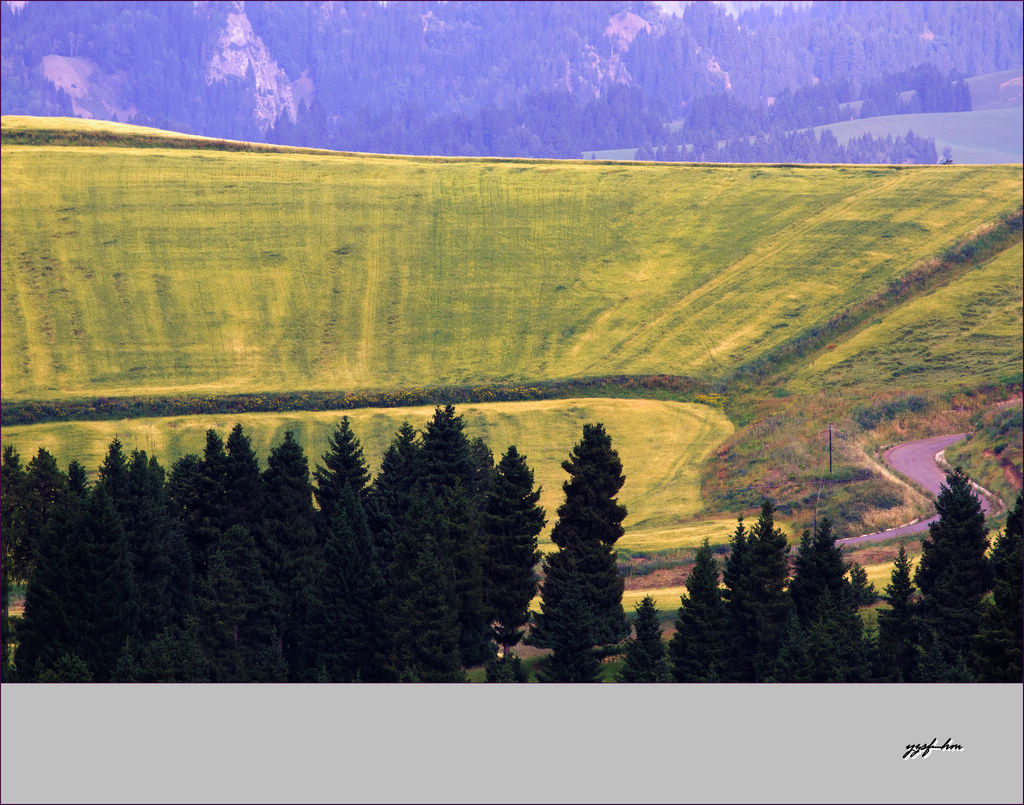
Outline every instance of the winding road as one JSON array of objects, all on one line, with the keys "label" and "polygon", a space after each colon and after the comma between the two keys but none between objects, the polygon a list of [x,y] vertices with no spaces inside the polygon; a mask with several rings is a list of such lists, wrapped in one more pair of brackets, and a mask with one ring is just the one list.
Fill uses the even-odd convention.
[{"label": "winding road", "polygon": [[[929,438],[900,444],[890,448],[883,453],[883,460],[893,469],[918,483],[933,496],[937,496],[945,479],[945,472],[936,461],[937,455],[953,444],[966,437],[964,433]],[[836,540],[836,544],[852,545],[909,535],[927,531],[929,524],[937,520],[938,514],[928,518],[885,531]],[[989,510],[989,503],[985,496],[981,495],[982,508],[986,514]]]}]

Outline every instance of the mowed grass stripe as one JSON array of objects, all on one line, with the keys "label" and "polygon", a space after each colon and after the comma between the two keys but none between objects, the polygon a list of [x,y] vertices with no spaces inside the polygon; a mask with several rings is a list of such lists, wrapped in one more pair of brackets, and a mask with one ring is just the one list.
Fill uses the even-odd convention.
[{"label": "mowed grass stripe", "polygon": [[[583,423],[603,422],[623,463],[626,480],[618,498],[629,510],[626,535],[619,543],[625,549],[649,550],[654,543],[661,549],[689,546],[715,530],[717,523],[691,523],[701,508],[699,470],[706,458],[734,429],[720,410],[695,404],[645,400],[571,399],[529,402],[468,404],[458,407],[470,437],[482,436],[495,453],[496,461],[511,443],[526,455],[542,491],[541,504],[546,508],[548,521],[544,539],[556,520],[556,510],[563,500],[562,483],[569,478],[560,465],[581,436]],[[236,422],[243,424],[264,464],[272,446],[282,442],[286,430],[294,431],[313,467],[327,449],[327,440],[340,419],[340,412],[220,415],[58,423],[3,428],[3,445],[16,447],[26,463],[41,446],[51,452],[63,468],[75,457],[91,471],[97,469],[113,437],[120,438],[126,450],[144,449],[167,467],[187,452],[202,453],[207,428],[217,429],[224,438]],[[354,431],[360,439],[372,472],[377,471],[381,457],[403,420],[421,429],[433,414],[433,407],[347,410]]]},{"label": "mowed grass stripe", "polygon": [[862,390],[925,389],[971,387],[999,379],[1019,381],[1024,351],[1021,334],[1024,327],[1022,311],[1024,247],[1019,242],[992,259],[972,269],[949,284],[926,293],[876,319],[849,338],[803,365],[787,387],[795,391],[810,391],[828,387],[856,387]]},{"label": "mowed grass stripe", "polygon": [[1019,204],[1020,167],[739,166],[633,165],[238,153],[165,149],[6,146],[2,147],[3,397],[9,400],[123,395],[378,388],[530,381],[610,374],[721,375],[826,319]]}]

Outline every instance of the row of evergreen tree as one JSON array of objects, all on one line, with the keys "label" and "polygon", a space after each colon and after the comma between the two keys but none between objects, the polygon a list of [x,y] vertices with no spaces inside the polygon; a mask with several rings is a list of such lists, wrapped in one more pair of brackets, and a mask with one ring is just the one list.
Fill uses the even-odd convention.
[{"label": "row of evergreen tree", "polygon": [[[722,575],[708,544],[698,552],[669,648],[662,642],[652,600],[639,607],[632,641],[622,605],[623,581],[616,568],[615,549],[626,511],[616,500],[624,479],[620,461],[602,425],[587,425],[563,466],[569,475],[551,539],[558,549],[542,562],[541,610],[530,619],[530,603],[538,589],[537,536],[546,523],[531,469],[512,445],[496,465],[486,443],[466,437],[462,418],[449,406],[437,409],[421,433],[404,423],[388,448],[372,483],[358,440],[343,417],[312,474],[302,449],[289,432],[260,468],[248,436],[236,425],[226,442],[211,429],[202,455],[185,455],[166,474],[155,458],[112,441],[94,484],[75,460],[65,474],[44,448],[24,467],[14,449],[4,448],[2,498],[4,549],[3,678],[27,681],[459,681],[467,667],[486,663],[489,681],[523,681],[527,675],[513,648],[523,639],[552,651],[539,670],[550,681],[595,681],[601,656],[626,650],[624,681],[806,681],[1020,679],[1020,500],[990,558],[980,507],[963,475],[953,473],[937,503],[941,517],[926,541],[914,588],[906,555],[897,558],[877,637],[865,632],[857,609],[872,598],[862,569],[844,563],[827,519],[803,538],[794,562],[768,502],[749,533],[740,519]],[[27,580],[25,613],[15,632],[7,612],[12,584]]]},{"label": "row of evergreen tree", "polygon": [[655,148],[649,143],[637,150],[636,159],[650,161],[793,163],[845,164],[935,164],[938,160],[933,138],[917,136],[911,129],[906,135],[875,136],[869,132],[852,138],[842,145],[829,129],[816,133],[810,129],[795,132],[778,131],[753,138],[742,138],[720,143],[704,135],[699,136],[695,142],[684,146],[670,144]]},{"label": "row of evergreen tree", "polygon": [[873,596],[862,571],[844,561],[827,518],[803,535],[790,577],[785,535],[774,526],[772,505],[766,502],[754,527],[748,531],[740,519],[721,573],[715,555],[707,543],[698,551],[669,644],[662,640],[653,600],[646,599],[637,607],[636,638],[628,647],[623,677],[626,681],[712,682],[717,681],[841,682],[879,681],[902,682],[1022,682],[1022,501],[1019,497],[990,555],[982,509],[965,475],[957,471],[950,473],[936,503],[940,516],[922,543],[922,555],[915,572],[902,544],[882,597],[890,606],[878,609],[878,631],[868,631],[857,609]]}]

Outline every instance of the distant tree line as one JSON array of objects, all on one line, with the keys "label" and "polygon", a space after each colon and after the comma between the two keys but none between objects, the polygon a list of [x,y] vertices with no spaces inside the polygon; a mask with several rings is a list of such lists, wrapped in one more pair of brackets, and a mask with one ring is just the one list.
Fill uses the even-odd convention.
[{"label": "distant tree line", "polygon": [[649,144],[637,150],[636,159],[652,161],[771,163],[935,164],[938,160],[933,137],[919,137],[911,130],[904,136],[875,136],[867,133],[850,139],[847,144],[841,145],[833,133],[827,129],[818,134],[809,129],[803,131],[768,134],[755,138],[742,138],[728,141],[723,144],[702,137],[694,144],[683,147],[670,145],[664,145],[656,149]]},{"label": "distant tree line", "polygon": [[[601,679],[601,658],[625,652],[621,681],[1021,681],[1021,498],[990,555],[980,505],[964,475],[950,472],[916,572],[900,548],[875,632],[866,630],[858,610],[876,598],[862,568],[843,559],[826,518],[804,535],[794,557],[767,501],[752,529],[739,519],[722,568],[707,541],[697,553],[670,642],[663,641],[653,600],[638,604],[631,638],[614,551],[627,510],[616,500],[625,478],[610,437],[600,424],[587,424],[563,466],[569,476],[551,537],[557,549],[541,559],[536,540],[546,521],[526,458],[510,445],[497,463],[485,441],[466,437],[462,418],[446,405],[419,432],[406,422],[395,435],[373,480],[347,418],[341,419],[313,472],[291,433],[272,449],[263,469],[240,425],[226,439],[210,429],[202,455],[185,455],[166,473],[155,458],[112,442],[93,483],[77,460],[64,472],[43,448],[25,466],[12,447],[3,450],[3,677],[19,681],[335,682],[464,681],[467,667],[485,665],[488,682],[525,681],[529,675],[515,648],[522,641],[551,651],[536,667],[543,681],[592,682]],[[26,584],[21,622],[8,615],[13,585]],[[539,588],[539,612],[529,612]]]}]

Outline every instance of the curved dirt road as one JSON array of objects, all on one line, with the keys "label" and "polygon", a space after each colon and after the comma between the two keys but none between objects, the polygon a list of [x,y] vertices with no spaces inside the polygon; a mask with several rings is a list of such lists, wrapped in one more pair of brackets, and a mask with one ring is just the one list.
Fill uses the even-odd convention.
[{"label": "curved dirt road", "polygon": [[[890,448],[883,453],[883,459],[890,467],[915,481],[932,495],[937,496],[945,479],[945,472],[935,461],[936,454],[965,437],[965,433],[941,436],[904,443]],[[893,538],[927,531],[930,523],[938,520],[938,514],[929,518],[882,532],[835,540],[837,544],[850,545]],[[987,514],[989,507],[987,499],[981,495],[982,508]]]}]

